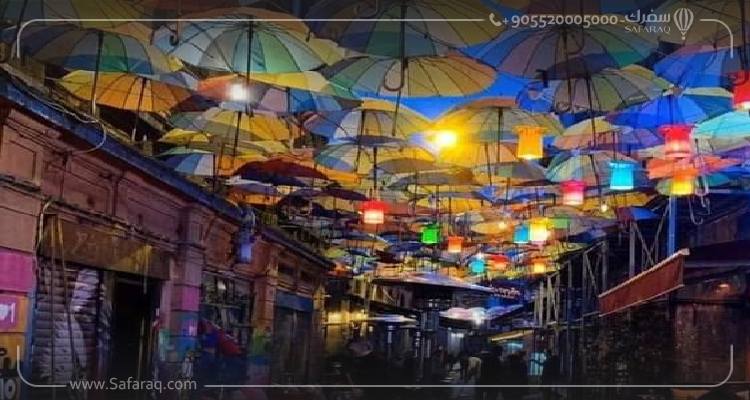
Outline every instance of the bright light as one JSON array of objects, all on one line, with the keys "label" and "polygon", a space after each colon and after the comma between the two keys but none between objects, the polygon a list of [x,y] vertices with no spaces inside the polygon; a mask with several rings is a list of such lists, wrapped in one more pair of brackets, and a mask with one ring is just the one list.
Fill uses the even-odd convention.
[{"label": "bright light", "polygon": [[502,220],[498,222],[498,228],[500,231],[504,231],[508,229],[508,224],[506,221]]},{"label": "bright light", "polygon": [[610,209],[609,208],[608,204],[603,202],[603,203],[600,204],[600,211],[602,212],[606,212]]},{"label": "bright light", "polygon": [[475,254],[475,257],[478,259],[483,260],[485,258],[485,254],[481,252],[479,252]]},{"label": "bright light", "polygon": [[244,84],[240,83],[232,83],[229,88],[229,96],[230,100],[235,101],[247,101],[249,97],[249,93],[248,89]]},{"label": "bright light", "polygon": [[437,132],[434,137],[433,140],[436,146],[441,149],[446,148],[454,147],[457,143],[458,139],[456,132],[451,130],[443,130]]}]

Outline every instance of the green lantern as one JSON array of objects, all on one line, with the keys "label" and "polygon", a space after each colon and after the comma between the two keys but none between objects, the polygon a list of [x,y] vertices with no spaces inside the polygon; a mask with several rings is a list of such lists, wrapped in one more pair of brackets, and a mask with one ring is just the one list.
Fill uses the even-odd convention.
[{"label": "green lantern", "polygon": [[424,244],[436,244],[440,242],[440,228],[438,224],[429,224],[422,228],[421,235],[421,242]]}]

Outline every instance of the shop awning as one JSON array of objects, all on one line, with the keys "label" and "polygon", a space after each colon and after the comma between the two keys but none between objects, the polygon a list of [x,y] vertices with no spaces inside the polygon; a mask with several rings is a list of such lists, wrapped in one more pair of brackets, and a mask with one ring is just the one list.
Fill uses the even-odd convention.
[{"label": "shop awning", "polygon": [[683,286],[683,274],[685,259],[689,254],[688,249],[682,249],[650,269],[639,274],[599,295],[599,308],[601,316],[621,311],[646,302],[666,294]]}]

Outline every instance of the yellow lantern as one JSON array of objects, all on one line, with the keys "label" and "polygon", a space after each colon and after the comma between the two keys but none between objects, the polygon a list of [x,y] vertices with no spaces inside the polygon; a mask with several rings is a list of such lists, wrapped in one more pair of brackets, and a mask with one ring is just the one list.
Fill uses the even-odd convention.
[{"label": "yellow lantern", "polygon": [[548,240],[550,233],[548,229],[548,222],[547,218],[533,218],[529,224],[529,237],[531,242],[537,244],[546,242]]},{"label": "yellow lantern", "polygon": [[539,159],[543,157],[543,138],[542,134],[544,130],[542,127],[527,125],[521,125],[514,128],[518,136],[517,157],[522,159],[529,160]]},{"label": "yellow lantern", "polygon": [[546,273],[547,269],[547,267],[546,263],[544,259],[533,259],[531,264],[530,267],[530,274],[534,275],[538,275]]},{"label": "yellow lantern", "polygon": [[694,185],[695,177],[693,173],[687,171],[685,172],[678,172],[672,177],[670,189],[670,194],[673,196],[686,196],[694,194]]}]

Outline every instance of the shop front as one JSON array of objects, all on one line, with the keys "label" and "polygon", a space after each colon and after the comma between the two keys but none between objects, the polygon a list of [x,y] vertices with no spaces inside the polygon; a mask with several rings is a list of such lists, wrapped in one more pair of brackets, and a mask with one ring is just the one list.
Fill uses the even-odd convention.
[{"label": "shop front", "polygon": [[65,384],[72,380],[122,378],[148,379],[155,374],[154,354],[158,344],[157,330],[163,282],[169,278],[170,254],[148,243],[143,239],[129,236],[123,231],[109,227],[74,223],[59,214],[50,214],[43,219],[44,227],[37,269],[37,277],[31,327],[31,377],[36,383]]}]

